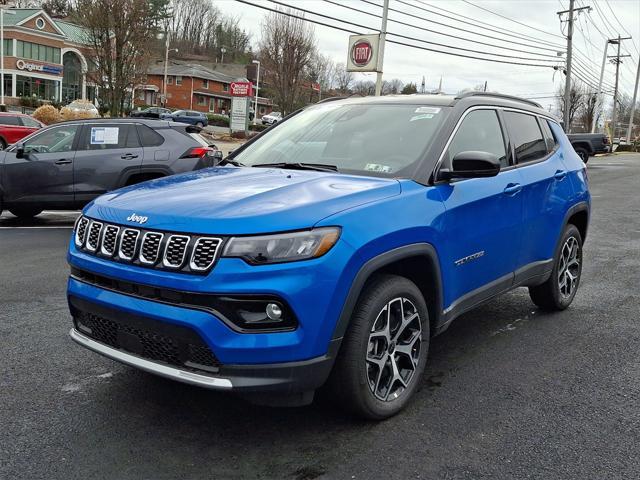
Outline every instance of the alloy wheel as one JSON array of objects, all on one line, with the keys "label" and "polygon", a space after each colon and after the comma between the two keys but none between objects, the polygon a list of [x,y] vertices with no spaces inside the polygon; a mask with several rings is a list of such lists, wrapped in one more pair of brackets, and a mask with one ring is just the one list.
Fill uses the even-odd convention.
[{"label": "alloy wheel", "polygon": [[579,279],[580,271],[580,246],[578,240],[572,236],[567,239],[562,248],[559,260],[558,275],[558,285],[560,293],[563,298],[569,298],[575,291]]},{"label": "alloy wheel", "polygon": [[397,399],[408,387],[414,378],[418,365],[422,343],[422,329],[420,316],[416,307],[411,301],[403,297],[398,297],[388,302],[379,313],[372,327],[369,337],[366,357],[367,369],[367,380],[372,393],[380,400],[387,402]]}]

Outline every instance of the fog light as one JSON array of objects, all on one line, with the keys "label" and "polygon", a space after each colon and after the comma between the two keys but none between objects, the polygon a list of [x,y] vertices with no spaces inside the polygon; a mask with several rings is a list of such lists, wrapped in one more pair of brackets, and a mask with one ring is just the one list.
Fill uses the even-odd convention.
[{"label": "fog light", "polygon": [[266,314],[268,318],[275,321],[280,320],[282,315],[282,311],[281,307],[277,304],[273,303],[269,303],[266,307]]}]

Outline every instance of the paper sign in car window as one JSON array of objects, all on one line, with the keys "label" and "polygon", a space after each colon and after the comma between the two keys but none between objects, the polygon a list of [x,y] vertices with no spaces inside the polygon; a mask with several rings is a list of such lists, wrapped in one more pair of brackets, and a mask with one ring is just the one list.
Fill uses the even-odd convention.
[{"label": "paper sign in car window", "polygon": [[422,106],[416,109],[414,113],[431,114],[437,114],[439,113],[441,109],[436,107],[432,107]]},{"label": "paper sign in car window", "polygon": [[118,144],[119,131],[119,127],[91,127],[91,144],[102,144],[109,145]]},{"label": "paper sign in car window", "polygon": [[365,165],[365,170],[370,171],[386,173],[390,173],[391,171],[391,167],[386,165],[377,164],[371,163],[369,163]]}]

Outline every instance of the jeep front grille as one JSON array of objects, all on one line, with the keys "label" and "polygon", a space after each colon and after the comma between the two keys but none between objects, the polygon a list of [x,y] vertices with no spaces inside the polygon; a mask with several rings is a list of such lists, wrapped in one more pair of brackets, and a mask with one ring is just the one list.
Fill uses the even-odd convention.
[{"label": "jeep front grille", "polygon": [[76,247],[83,252],[123,263],[128,263],[149,268],[165,269],[185,273],[205,274],[215,265],[223,246],[223,239],[193,234],[180,234],[119,226],[98,221],[82,216],[76,223],[74,236]]}]

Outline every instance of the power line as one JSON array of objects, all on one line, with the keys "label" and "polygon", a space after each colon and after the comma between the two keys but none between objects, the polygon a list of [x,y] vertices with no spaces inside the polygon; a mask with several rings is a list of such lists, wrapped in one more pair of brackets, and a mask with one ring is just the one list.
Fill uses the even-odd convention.
[{"label": "power line", "polygon": [[462,0],[463,2],[473,6],[487,12],[502,18],[513,22],[520,25],[540,32],[554,37],[563,38],[562,36],[549,32],[542,30],[532,26],[526,24],[510,18],[481,6],[473,3],[467,0]]},{"label": "power line", "polygon": [[[387,40],[387,42],[422,50],[465,58],[497,63],[535,67],[539,67],[550,68],[551,65],[526,63],[486,58],[451,52],[445,52],[440,50],[393,40]],[[308,19],[303,16],[298,15],[262,5],[252,3],[247,0],[234,0],[237,2],[279,14],[327,27],[354,34],[363,34],[361,32],[315,20]],[[342,20],[333,18],[338,22],[342,22]]]},{"label": "power line", "polygon": [[[487,52],[485,53],[492,55],[538,61],[551,61],[558,62],[557,56],[527,51],[479,41],[458,36],[421,27],[392,18],[388,18],[389,22],[395,23],[415,29],[449,37],[476,44],[512,51],[554,59],[552,60],[546,60],[535,58],[527,58],[503,55]],[[330,0],[323,0],[324,2],[338,6],[349,10],[359,12],[377,18],[383,18],[379,15],[375,14]],[[462,48],[439,44],[432,42],[398,34],[394,35],[408,39],[443,46],[450,48]],[[288,5],[302,11],[306,10]],[[476,50],[471,50],[466,51],[477,52]],[[312,14],[321,15],[316,13]]]},{"label": "power line", "polygon": [[[545,47],[541,47],[511,40],[503,39],[498,39],[494,36],[477,32],[473,32],[466,29],[439,22],[435,20],[426,18],[416,14],[408,13],[404,11],[389,7],[389,10],[412,18],[416,18],[434,24],[465,32],[470,34],[492,39],[506,42],[531,48],[535,48],[550,51],[557,52],[557,49],[553,49]],[[403,0],[395,0],[399,3],[407,5],[419,10],[428,11],[423,8],[408,3]],[[379,7],[377,4],[369,0],[361,0],[362,2]],[[541,54],[536,54],[532,52],[525,52],[537,55],[543,55]]]},{"label": "power line", "polygon": [[[387,31],[387,35],[391,35],[406,40],[414,41],[458,51],[473,53],[483,55],[519,60],[538,62],[552,62],[557,63],[558,59],[549,60],[538,58],[533,58],[481,51],[462,47],[458,47],[430,41],[415,37]],[[369,26],[363,25],[334,17],[291,5],[277,0],[268,0],[272,3],[312,15],[319,16],[323,18],[348,24],[357,27],[372,30],[378,30]],[[450,52],[441,52],[445,54]],[[550,67],[553,65],[546,65]]]},{"label": "power line", "polygon": [[[628,32],[615,13],[609,1],[610,0],[604,0],[607,5],[613,16],[622,29],[624,33],[626,33],[629,37],[633,36]],[[640,51],[637,46],[635,42],[632,37],[631,41],[637,53],[640,55]]]}]

